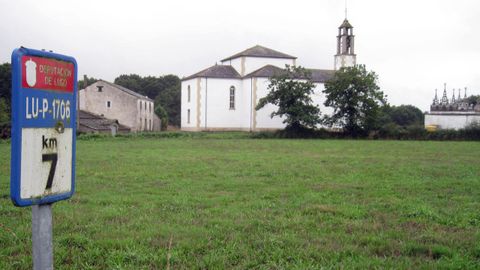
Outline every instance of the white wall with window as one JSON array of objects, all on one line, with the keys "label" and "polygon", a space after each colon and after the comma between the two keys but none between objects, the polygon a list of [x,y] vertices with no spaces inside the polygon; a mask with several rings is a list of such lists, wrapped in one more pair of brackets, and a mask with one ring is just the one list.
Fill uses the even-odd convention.
[{"label": "white wall with window", "polygon": [[187,81],[182,81],[181,92],[181,127],[189,130],[193,130],[197,128],[197,102],[204,103],[200,100],[197,100],[197,89],[205,89],[205,81],[199,78],[195,78]]}]

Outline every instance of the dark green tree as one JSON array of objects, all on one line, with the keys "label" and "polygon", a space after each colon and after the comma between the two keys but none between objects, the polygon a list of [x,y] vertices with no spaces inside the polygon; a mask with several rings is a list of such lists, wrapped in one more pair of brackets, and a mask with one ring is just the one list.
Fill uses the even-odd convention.
[{"label": "dark green tree", "polygon": [[166,130],[168,126],[168,115],[166,110],[160,105],[156,105],[155,109],[154,111],[156,115],[160,118],[161,122],[161,130]]},{"label": "dark green tree", "polygon": [[11,64],[9,63],[5,63],[1,65],[0,66],[0,98],[2,98],[6,99],[7,104],[9,105],[11,100],[11,89],[12,85],[11,76]]},{"label": "dark green tree", "polygon": [[145,95],[142,88],[142,77],[136,74],[132,74],[128,75],[124,74],[125,75],[121,75],[114,80],[114,83],[141,94]]},{"label": "dark green tree", "polygon": [[[10,122],[11,108],[11,90],[12,86],[11,75],[11,66],[9,63],[5,63],[0,66],[0,123],[6,123]],[[1,126],[0,129],[4,129]]]},{"label": "dark green tree", "polygon": [[412,105],[401,105],[399,106],[385,106],[388,108],[387,113],[392,122],[400,126],[406,127],[412,125],[424,125],[424,115],[422,111],[418,108]]},{"label": "dark green tree", "polygon": [[0,98],[0,124],[2,124],[10,122],[10,106],[7,102],[5,98],[1,97]]},{"label": "dark green tree", "polygon": [[180,126],[181,116],[180,112],[181,106],[181,88],[180,83],[169,87],[163,91],[157,96],[155,100],[155,104],[161,105],[162,107],[167,108],[169,124],[176,126]]},{"label": "dark green tree", "polygon": [[478,104],[480,104],[480,95],[472,95],[468,97],[467,100],[468,103],[473,105],[474,106]]},{"label": "dark green tree", "polygon": [[378,76],[372,71],[367,71],[364,65],[358,65],[353,67],[346,67],[342,68],[335,73],[333,78],[325,83],[325,90],[323,91],[326,95],[325,106],[332,107],[334,111],[332,115],[324,119],[326,123],[332,126],[337,125],[343,127],[345,132],[354,137],[368,134],[368,132],[378,128],[380,110],[386,103],[386,97],[377,84]]},{"label": "dark green tree", "polygon": [[313,105],[311,95],[315,86],[310,77],[310,73],[305,69],[301,67],[291,66],[287,65],[284,71],[274,75],[269,80],[268,88],[269,92],[265,97],[260,99],[256,109],[257,111],[270,103],[277,106],[277,110],[271,113],[271,117],[278,116],[282,117],[285,116],[285,120],[282,122],[286,124],[286,130],[296,131],[308,128],[313,128],[321,122],[320,113],[318,106]]}]

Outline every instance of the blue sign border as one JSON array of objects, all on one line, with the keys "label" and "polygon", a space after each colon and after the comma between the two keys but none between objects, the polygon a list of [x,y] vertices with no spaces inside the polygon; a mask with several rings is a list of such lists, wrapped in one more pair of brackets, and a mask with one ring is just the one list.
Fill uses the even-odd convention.
[{"label": "blue sign border", "polygon": [[[12,64],[12,113],[11,119],[12,123],[11,134],[11,176],[10,195],[14,204],[21,207],[40,204],[46,204],[70,198],[74,194],[75,188],[75,169],[76,147],[77,93],[77,61],[72,57],[51,52],[43,51],[21,47],[13,51],[11,60]],[[21,85],[22,79],[22,57],[26,55],[40,57],[69,62],[74,63],[74,81],[73,102],[70,113],[72,124],[72,175],[71,192],[51,195],[38,198],[26,199],[21,199],[21,177],[22,129],[25,125],[22,121],[25,109],[21,104],[21,99],[25,90]],[[48,92],[51,94],[60,94],[60,91],[50,91],[41,89],[40,91]]]}]

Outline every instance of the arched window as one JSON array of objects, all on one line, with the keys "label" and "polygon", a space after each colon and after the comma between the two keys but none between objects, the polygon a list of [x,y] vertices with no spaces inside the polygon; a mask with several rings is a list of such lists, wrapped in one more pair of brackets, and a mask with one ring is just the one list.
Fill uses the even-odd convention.
[{"label": "arched window", "polygon": [[234,110],[235,108],[235,88],[236,87],[232,86],[230,88],[230,97],[229,101],[230,107],[229,105],[230,109],[230,110]]},{"label": "arched window", "polygon": [[190,103],[191,97],[191,90],[190,85],[188,85],[187,90],[188,103],[189,101]]}]

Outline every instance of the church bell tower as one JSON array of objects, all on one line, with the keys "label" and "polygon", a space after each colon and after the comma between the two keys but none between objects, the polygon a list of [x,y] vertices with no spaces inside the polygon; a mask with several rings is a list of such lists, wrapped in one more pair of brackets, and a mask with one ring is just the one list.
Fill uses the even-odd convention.
[{"label": "church bell tower", "polygon": [[337,70],[343,67],[355,66],[356,62],[356,56],[354,52],[354,42],[353,27],[346,18],[345,19],[338,29],[339,31],[337,38],[337,52],[334,58],[335,58],[334,69]]}]

